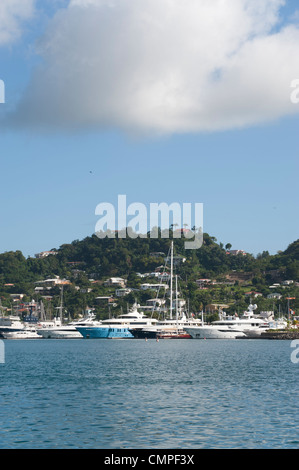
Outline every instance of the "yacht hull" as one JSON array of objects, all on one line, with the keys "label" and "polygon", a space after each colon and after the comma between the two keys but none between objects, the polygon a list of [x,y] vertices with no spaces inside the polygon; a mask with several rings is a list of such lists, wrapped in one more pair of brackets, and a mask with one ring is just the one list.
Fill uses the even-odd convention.
[{"label": "yacht hull", "polygon": [[157,331],[148,331],[135,329],[130,329],[129,331],[135,339],[156,339],[157,335]]},{"label": "yacht hull", "polygon": [[205,327],[191,327],[189,328],[185,328],[185,331],[190,335],[192,339],[235,339],[247,337],[245,333],[241,331],[231,330],[223,328]]},{"label": "yacht hull", "polygon": [[130,333],[129,328],[115,327],[110,328],[108,327],[76,327],[77,331],[86,339],[122,339],[128,338],[130,339],[135,337]]},{"label": "yacht hull", "polygon": [[74,330],[69,330],[71,331],[65,330],[66,331],[61,330],[49,329],[50,330],[41,329],[39,331],[38,329],[38,334],[45,339],[78,339],[82,338],[81,334],[78,331]]}]

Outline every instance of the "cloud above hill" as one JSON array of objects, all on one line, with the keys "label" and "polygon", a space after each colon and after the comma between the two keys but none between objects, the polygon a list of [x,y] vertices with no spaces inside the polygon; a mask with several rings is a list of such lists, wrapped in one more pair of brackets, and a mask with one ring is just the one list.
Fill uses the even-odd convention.
[{"label": "cloud above hill", "polygon": [[[280,24],[280,9],[285,4],[283,0],[71,0],[66,8],[60,8],[50,21],[47,30],[37,43],[37,51],[42,59],[41,65],[35,69],[30,83],[15,112],[8,119],[10,125],[60,129],[101,129],[107,127],[116,127],[131,132],[164,134],[224,130],[256,125],[299,112],[299,107],[290,102],[291,81],[299,77],[299,29],[297,24]],[[28,7],[33,2],[22,0]]]}]

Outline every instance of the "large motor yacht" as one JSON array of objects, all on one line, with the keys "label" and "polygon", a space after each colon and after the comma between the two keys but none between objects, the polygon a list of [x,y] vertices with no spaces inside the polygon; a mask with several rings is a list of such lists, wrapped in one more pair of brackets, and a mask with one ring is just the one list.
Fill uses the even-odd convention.
[{"label": "large motor yacht", "polygon": [[158,321],[156,319],[148,317],[142,312],[137,311],[139,306],[135,303],[132,308],[128,313],[121,315],[116,318],[108,319],[100,321],[95,321],[87,325],[76,325],[76,329],[84,338],[97,339],[103,338],[108,339],[134,338],[131,332],[131,329],[137,330],[155,325]]}]

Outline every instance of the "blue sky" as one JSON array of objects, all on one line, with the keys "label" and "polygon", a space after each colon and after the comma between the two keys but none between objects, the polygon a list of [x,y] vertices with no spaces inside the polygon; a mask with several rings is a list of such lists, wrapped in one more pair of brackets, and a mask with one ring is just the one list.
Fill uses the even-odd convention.
[{"label": "blue sky", "polygon": [[[281,91],[281,82],[299,78],[298,66],[291,59],[299,50],[299,36],[295,1],[288,1],[282,10],[279,2],[265,0],[265,10],[252,12],[255,26],[260,21],[259,29],[240,31],[237,39],[226,33],[224,39],[231,48],[231,41],[247,42],[231,64],[229,50],[219,50],[219,37],[202,34],[219,59],[220,80],[217,101],[209,90],[210,56],[197,56],[208,69],[197,67],[188,42],[182,44],[182,50],[165,67],[170,49],[155,52],[154,43],[142,42],[141,52],[136,46],[135,23],[138,19],[136,1],[124,13],[115,8],[110,14],[111,28],[103,33],[102,17],[105,13],[95,0],[76,2],[36,2],[28,0],[28,10],[15,26],[11,38],[1,41],[0,27],[0,77],[6,84],[6,103],[0,106],[2,117],[0,136],[1,185],[1,226],[0,251],[20,250],[27,256],[91,235],[98,219],[94,210],[101,201],[116,204],[118,194],[127,194],[128,203],[141,202],[148,206],[151,202],[202,202],[204,206],[204,230],[222,242],[254,254],[267,250],[274,254],[298,238],[298,177],[299,145],[298,141],[299,105],[285,104],[289,89]],[[91,39],[81,48],[81,44],[94,14],[102,29],[99,35],[96,21]],[[163,44],[176,40],[172,35],[173,25],[161,22],[159,30],[166,31]],[[152,25],[157,13],[153,7],[155,0],[145,0],[144,4]],[[126,60],[120,65],[117,51],[120,46],[118,35],[123,34],[122,42],[129,38],[123,51]],[[111,36],[117,14],[127,26]],[[264,70],[260,70],[261,56],[264,46],[269,62]],[[264,87],[266,82],[271,90],[264,103],[259,86]],[[139,92],[130,94],[131,111],[127,98],[132,81]],[[4,14],[0,21],[9,29],[12,19]],[[78,65],[85,57],[87,65],[82,76]],[[178,26],[187,34],[190,17],[185,18],[186,23]],[[276,71],[288,68],[286,75],[278,79]],[[150,62],[140,65],[144,50]],[[196,89],[207,89],[208,99]],[[212,70],[218,70],[217,58],[211,65]],[[76,11],[81,8],[85,16],[83,21]],[[196,81],[189,75],[183,73],[186,69],[193,73]],[[175,16],[177,4],[175,0],[171,3]],[[190,91],[188,95],[184,90],[188,84]],[[233,20],[228,15],[226,24]],[[90,17],[89,8],[95,8]],[[185,60],[190,51],[190,60]],[[105,72],[101,69],[104,60]]]}]

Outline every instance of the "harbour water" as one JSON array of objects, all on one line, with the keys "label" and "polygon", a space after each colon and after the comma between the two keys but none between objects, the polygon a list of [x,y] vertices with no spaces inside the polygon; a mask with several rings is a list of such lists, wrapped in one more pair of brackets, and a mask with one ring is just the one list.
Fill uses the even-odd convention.
[{"label": "harbour water", "polygon": [[227,449],[293,449],[299,447],[298,375],[299,365],[291,360],[291,341],[245,340],[135,340],[34,340],[5,341],[5,363],[0,365],[0,449]]}]

